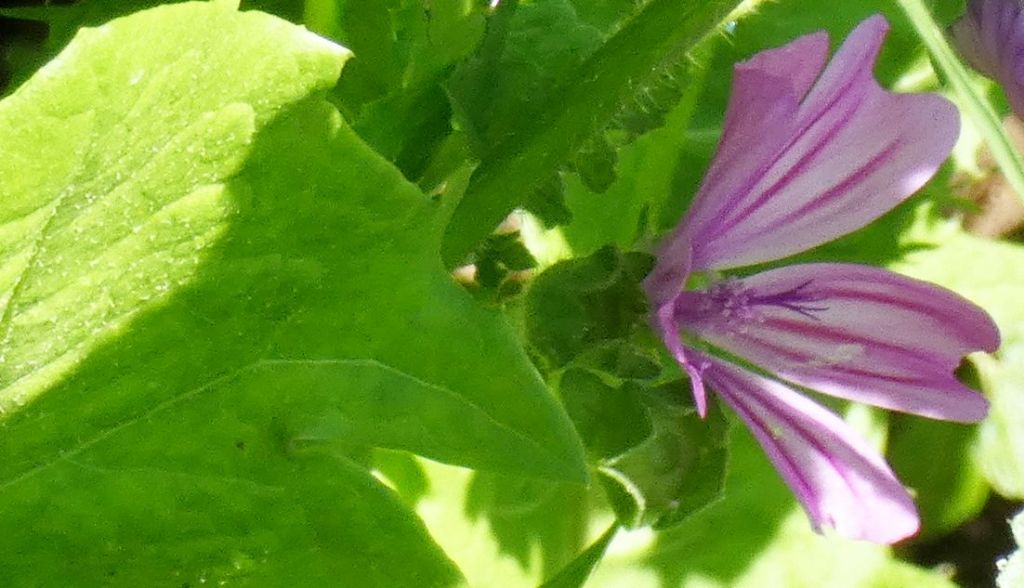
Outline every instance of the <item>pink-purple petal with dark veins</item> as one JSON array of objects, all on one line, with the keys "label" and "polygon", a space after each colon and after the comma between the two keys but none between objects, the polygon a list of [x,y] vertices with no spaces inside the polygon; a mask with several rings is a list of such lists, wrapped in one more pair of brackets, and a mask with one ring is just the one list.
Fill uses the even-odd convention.
[{"label": "pink-purple petal with dark veins", "polygon": [[919,527],[917,512],[909,495],[879,454],[869,446],[837,416],[787,387],[728,364],[713,360],[705,372],[706,381],[733,409],[745,422],[806,511],[817,530],[827,526],[845,537],[881,543],[894,543],[916,533]]},{"label": "pink-purple petal with dark veins", "polygon": [[[688,215],[675,234],[688,236],[692,244],[691,264],[694,271],[727,269],[764,262],[795,254],[859,229],[896,206],[928,181],[948,155],[959,134],[959,116],[954,106],[941,96],[929,94],[894,94],[883,89],[873,78],[873,66],[888,26],[881,16],[866,19],[851,34],[787,122],[782,113],[788,111],[780,81],[770,85],[770,95],[778,99],[766,101],[744,85],[758,83],[753,71],[737,69],[734,97],[728,110],[732,120],[750,121],[745,133],[728,124],[716,157]],[[789,89],[800,87],[807,78],[803,77]]]},{"label": "pink-purple petal with dark veins", "polygon": [[[783,47],[764,51],[735,67],[733,90],[717,152],[704,180],[705,186],[692,203],[688,218],[695,216],[713,218],[724,213],[723,207],[728,205],[725,197],[752,183],[766,171],[764,166],[791,133],[799,103],[823,68],[828,54],[828,37],[823,31],[799,38]],[[649,295],[656,304],[674,296],[682,289],[690,267],[691,246],[687,223],[682,223],[661,243],[657,265],[645,285]]]},{"label": "pink-purple petal with dark veins", "polygon": [[[732,91],[721,138],[714,158],[704,179],[703,186],[691,205],[687,216],[692,219],[717,219],[730,210],[732,196],[743,191],[767,170],[767,164],[782,147],[794,131],[800,103],[824,66],[828,55],[828,38],[824,31],[802,37],[781,48],[767,50],[735,66]],[[701,222],[690,222],[696,227]]]},{"label": "pink-purple petal with dark veins", "polygon": [[991,318],[980,308],[946,289],[885,270],[862,265],[821,263],[788,266],[725,282],[706,290],[682,293],[676,303],[676,324],[680,330],[742,358],[787,380],[826,394],[891,409],[945,420],[972,422],[984,418],[988,404],[981,395],[959,382],[953,373],[964,355],[976,351],[993,351],[999,346],[999,333]]}]

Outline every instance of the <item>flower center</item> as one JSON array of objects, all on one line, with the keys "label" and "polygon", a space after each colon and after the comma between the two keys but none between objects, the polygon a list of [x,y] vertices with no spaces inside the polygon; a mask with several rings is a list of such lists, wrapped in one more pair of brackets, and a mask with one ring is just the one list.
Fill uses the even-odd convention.
[{"label": "flower center", "polygon": [[676,300],[675,316],[680,325],[692,324],[707,321],[727,324],[731,333],[743,333],[749,324],[765,321],[764,312],[771,308],[788,310],[817,321],[817,313],[827,310],[827,306],[822,304],[823,296],[813,290],[810,280],[790,289],[771,293],[760,292],[744,283],[741,279],[730,278],[715,283],[702,290],[682,293]]}]

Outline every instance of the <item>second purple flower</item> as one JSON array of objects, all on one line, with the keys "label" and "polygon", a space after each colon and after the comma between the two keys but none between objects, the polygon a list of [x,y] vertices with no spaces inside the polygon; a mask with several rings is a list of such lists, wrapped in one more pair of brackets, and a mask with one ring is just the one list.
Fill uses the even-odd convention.
[{"label": "second purple flower", "polygon": [[1013,111],[1020,117],[1024,118],[1024,3],[1020,0],[969,0],[965,14],[952,27],[953,40],[963,55],[973,67],[1002,85]]}]

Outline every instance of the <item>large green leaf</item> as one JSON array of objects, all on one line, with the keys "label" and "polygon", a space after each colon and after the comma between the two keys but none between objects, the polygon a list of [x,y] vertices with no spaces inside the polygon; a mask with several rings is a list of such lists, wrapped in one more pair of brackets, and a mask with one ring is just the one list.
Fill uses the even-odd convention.
[{"label": "large green leaf", "polygon": [[354,134],[321,96],[335,82],[347,52],[303,30],[262,13],[237,13],[228,2],[163,6],[80,34],[61,56],[0,105],[0,405],[5,413],[0,441],[0,560],[7,585],[50,583],[72,576],[94,585],[115,577],[127,584],[195,583],[247,576],[270,584],[298,580],[315,585],[337,577],[361,577],[363,585],[436,585],[456,581],[457,573],[414,517],[355,460],[369,446],[407,450],[450,463],[578,483],[586,477],[580,441],[498,315],[475,305],[446,275],[438,258],[442,212]]},{"label": "large green leaf", "polygon": [[[100,25],[114,18],[170,2],[158,0],[78,0],[70,2],[14,2],[15,8],[8,7],[8,3],[1,3],[0,16],[12,16],[24,22],[31,22],[45,31],[43,42],[29,50],[18,51],[11,61],[12,87],[0,88],[7,94],[29,77],[40,67],[59,53],[82,27]],[[268,9],[270,5],[287,3],[294,4],[303,0],[266,0],[255,3],[257,8]],[[246,2],[245,8],[254,8],[251,2]]]},{"label": "large green leaf", "polygon": [[[26,0],[22,2],[0,2],[0,30],[5,30],[0,36],[0,78],[6,73],[10,75],[9,84],[0,79],[0,96],[11,92],[64,48],[81,27],[97,26],[114,18],[159,5],[183,0]],[[242,9],[262,10],[298,23],[307,0],[240,0]],[[15,21],[28,27],[39,38],[27,43],[10,37],[3,26],[5,17],[12,17]],[[7,58],[10,71],[4,72],[3,56]],[[239,4],[238,0],[232,1],[232,5]]]}]

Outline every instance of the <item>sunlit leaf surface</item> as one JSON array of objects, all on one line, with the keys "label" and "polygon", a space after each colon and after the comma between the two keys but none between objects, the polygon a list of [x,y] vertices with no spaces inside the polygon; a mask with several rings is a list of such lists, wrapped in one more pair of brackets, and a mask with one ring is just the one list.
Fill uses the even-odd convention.
[{"label": "sunlit leaf surface", "polygon": [[159,8],[82,33],[62,56],[1,105],[3,314],[0,377],[4,424],[0,519],[6,577],[54,582],[63,577],[146,585],[170,576],[188,584],[250,577],[273,583],[287,577],[317,584],[330,577],[360,576],[370,585],[450,583],[459,575],[410,512],[359,463],[367,446],[404,449],[451,463],[580,483],[585,480],[580,447],[569,425],[498,315],[480,308],[445,275],[438,260],[439,216],[431,202],[353,134],[320,95],[335,82],[347,51],[273,17],[216,3]]}]

